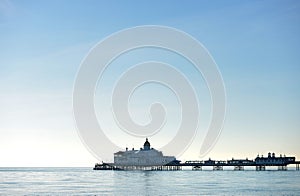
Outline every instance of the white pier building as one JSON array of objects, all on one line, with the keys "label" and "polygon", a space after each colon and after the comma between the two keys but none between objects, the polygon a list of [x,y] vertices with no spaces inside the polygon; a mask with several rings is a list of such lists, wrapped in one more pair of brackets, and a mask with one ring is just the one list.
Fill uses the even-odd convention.
[{"label": "white pier building", "polygon": [[139,150],[129,150],[126,147],[126,151],[121,151],[114,153],[114,166],[120,167],[127,166],[140,166],[144,167],[151,166],[162,166],[174,161],[177,159],[173,156],[164,156],[162,152],[150,147],[150,144],[147,138],[144,144],[144,147]]}]

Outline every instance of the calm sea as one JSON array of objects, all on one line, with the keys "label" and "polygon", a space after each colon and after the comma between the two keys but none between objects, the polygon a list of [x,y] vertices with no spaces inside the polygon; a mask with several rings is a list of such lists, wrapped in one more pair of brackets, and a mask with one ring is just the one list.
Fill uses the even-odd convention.
[{"label": "calm sea", "polygon": [[188,170],[178,171],[95,171],[90,168],[0,168],[0,195],[101,195],[105,194],[112,195],[300,195],[300,171],[233,171],[229,170],[219,171],[192,171]]}]

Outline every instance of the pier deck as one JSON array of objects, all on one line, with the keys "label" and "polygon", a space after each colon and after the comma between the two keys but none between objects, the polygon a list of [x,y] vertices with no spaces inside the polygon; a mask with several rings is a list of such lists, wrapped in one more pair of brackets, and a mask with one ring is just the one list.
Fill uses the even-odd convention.
[{"label": "pier deck", "polygon": [[270,157],[266,158],[256,158],[255,160],[241,159],[235,159],[224,161],[218,161],[209,159],[204,161],[187,161],[181,164],[180,161],[176,161],[169,163],[165,165],[157,166],[141,166],[143,165],[135,166],[120,166],[113,163],[104,163],[95,165],[94,170],[180,170],[184,167],[192,167],[193,170],[202,170],[202,167],[211,166],[213,167],[213,170],[223,170],[223,167],[230,166],[234,167],[234,170],[244,170],[244,167],[248,167],[251,166],[256,167],[257,171],[266,170],[266,166],[277,166],[279,170],[287,170],[287,165],[296,165],[296,170],[299,170],[300,161],[296,161],[294,157]]}]

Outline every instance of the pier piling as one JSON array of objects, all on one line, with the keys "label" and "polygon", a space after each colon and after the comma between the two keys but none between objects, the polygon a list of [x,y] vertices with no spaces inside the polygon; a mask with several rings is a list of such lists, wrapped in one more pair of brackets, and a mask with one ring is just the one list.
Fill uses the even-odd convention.
[{"label": "pier piling", "polygon": [[195,166],[191,168],[193,169],[191,170],[197,170],[201,171],[202,170],[202,166]]},{"label": "pier piling", "polygon": [[278,170],[282,171],[286,171],[287,170],[287,166],[285,165],[281,165],[283,166],[278,166]]},{"label": "pier piling", "polygon": [[260,166],[256,166],[256,171],[265,171],[265,166],[263,165],[258,165]]},{"label": "pier piling", "polygon": [[244,170],[244,166],[234,166],[234,170],[236,171],[240,171]]},{"label": "pier piling", "polygon": [[213,170],[220,171],[218,170],[223,170],[223,166],[213,166]]}]

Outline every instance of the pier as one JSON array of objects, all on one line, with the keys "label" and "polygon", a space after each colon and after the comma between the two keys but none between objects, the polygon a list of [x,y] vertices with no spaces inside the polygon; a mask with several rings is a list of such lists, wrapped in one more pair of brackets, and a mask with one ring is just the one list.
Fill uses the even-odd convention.
[{"label": "pier", "polygon": [[213,168],[213,170],[218,171],[223,170],[223,168],[229,166],[233,167],[237,171],[243,171],[245,167],[255,167],[255,171],[265,171],[267,167],[276,166],[278,170],[283,171],[287,170],[287,165],[294,165],[299,172],[299,167],[300,161],[296,161],[295,157],[288,157],[280,155],[280,156],[276,158],[275,153],[269,153],[267,157],[260,156],[258,155],[254,160],[244,159],[234,159],[223,161],[225,160],[214,160],[210,159],[201,161],[197,160],[193,161],[186,161],[182,163],[178,160],[175,160],[164,165],[155,165],[151,166],[147,165],[148,166],[138,165],[139,166],[131,165],[117,165],[113,163],[104,163],[95,165],[94,170],[140,170],[167,171],[171,171],[182,170],[183,167],[192,167],[192,171],[198,171],[205,167],[209,166]]},{"label": "pier", "polygon": [[212,166],[214,171],[215,170],[223,170],[223,167],[229,166],[234,167],[234,170],[238,170],[239,171],[244,170],[245,167],[249,167],[250,166],[254,167],[258,171],[262,171],[266,170],[266,167],[273,166],[277,166],[279,171],[280,170],[287,170],[287,166],[290,165],[296,165],[296,170],[299,170],[299,167],[300,161],[296,161],[295,157],[288,157],[280,155],[281,156],[277,157],[276,158],[275,153],[270,154],[269,152],[268,157],[259,156],[259,154],[254,160],[244,159],[236,159],[232,158],[231,160],[223,161],[219,161],[208,159],[210,160],[202,161],[187,161],[183,163],[174,163],[172,162],[166,165],[175,165],[179,164],[181,167],[186,166],[191,166],[193,171],[194,170],[202,170],[202,167],[208,166]]}]

